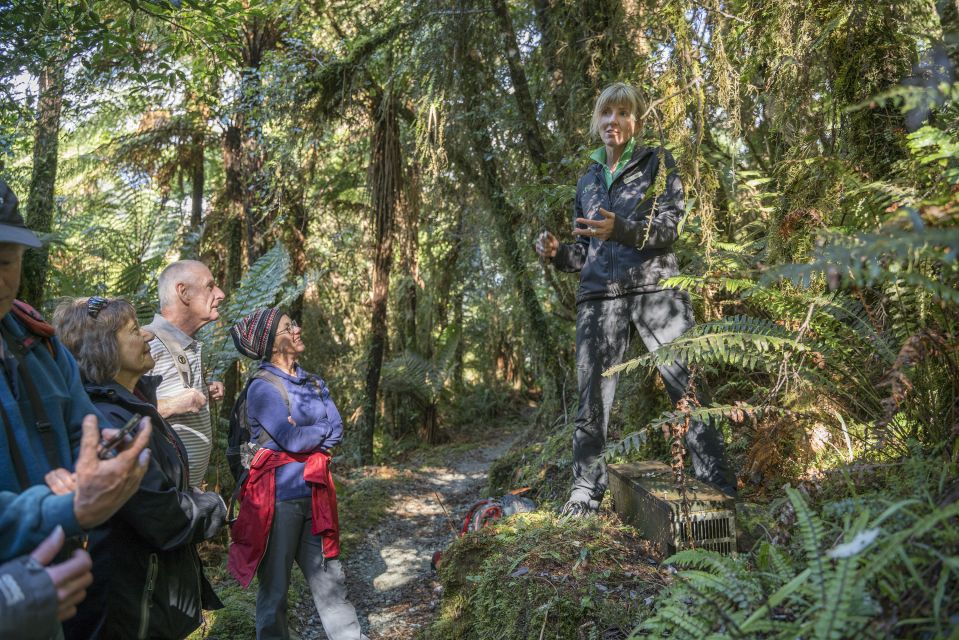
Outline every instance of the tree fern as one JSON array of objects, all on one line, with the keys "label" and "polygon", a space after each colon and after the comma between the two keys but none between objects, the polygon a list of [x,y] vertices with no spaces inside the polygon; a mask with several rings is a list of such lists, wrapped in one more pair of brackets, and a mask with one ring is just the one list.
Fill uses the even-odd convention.
[{"label": "tree fern", "polygon": [[243,316],[259,308],[288,304],[305,290],[307,279],[292,275],[290,258],[284,247],[278,242],[251,266],[228,298],[219,307],[220,319],[214,326],[208,325],[202,330],[200,339],[210,346],[208,353],[212,378],[222,375],[226,368],[240,357],[233,345],[229,333],[229,327]]}]

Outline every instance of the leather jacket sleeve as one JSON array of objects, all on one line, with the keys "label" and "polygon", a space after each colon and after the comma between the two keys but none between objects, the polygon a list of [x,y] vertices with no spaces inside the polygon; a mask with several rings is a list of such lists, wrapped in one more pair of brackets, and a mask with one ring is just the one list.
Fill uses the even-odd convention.
[{"label": "leather jacket sleeve", "polygon": [[152,460],[151,465],[137,492],[118,512],[118,516],[126,522],[149,544],[160,550],[174,549],[191,543],[199,543],[215,535],[225,522],[227,510],[222,499],[214,492],[206,492],[188,488],[182,491],[173,486]]},{"label": "leather jacket sleeve", "polygon": [[[160,550],[174,549],[190,543],[198,543],[214,536],[226,521],[226,508],[222,498],[214,492],[204,492],[187,487],[179,491],[175,480],[167,476],[155,457],[151,457],[150,466],[137,491],[118,512],[115,517],[123,520],[147,543]],[[129,412],[119,407],[100,404],[99,408],[106,414],[108,420],[114,425],[121,424],[130,416]],[[155,425],[150,447],[165,446],[156,440],[163,437]]]},{"label": "leather jacket sleeve", "polygon": [[[638,220],[631,220],[618,215],[615,219],[611,240],[636,248],[666,249],[672,246],[678,237],[679,225],[685,214],[683,188],[675,162],[671,154],[664,149],[660,149],[658,156],[657,172],[666,170],[665,189],[663,193],[653,193],[647,196],[647,200],[654,199],[653,209],[648,217],[644,217]],[[657,181],[658,177],[653,180],[654,185]]]}]

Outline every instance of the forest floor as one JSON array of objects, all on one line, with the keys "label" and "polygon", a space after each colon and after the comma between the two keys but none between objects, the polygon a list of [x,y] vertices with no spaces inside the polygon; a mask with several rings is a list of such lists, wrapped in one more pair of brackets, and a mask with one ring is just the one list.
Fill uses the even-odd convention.
[{"label": "forest floor", "polygon": [[[431,623],[441,597],[439,581],[431,568],[431,559],[434,551],[444,549],[454,537],[453,526],[458,529],[469,506],[482,498],[490,464],[509,449],[520,427],[512,431],[507,427],[492,433],[485,427],[475,429],[470,442],[459,442],[411,455],[408,460],[386,467],[366,467],[349,473],[340,491],[346,494],[340,512],[345,551],[343,557],[350,600],[356,608],[363,631],[373,640],[410,640]],[[303,640],[318,640],[326,638],[310,597],[306,594],[290,608],[291,625]],[[350,529],[372,510],[367,506],[370,499],[380,505],[376,524],[363,534]]]}]

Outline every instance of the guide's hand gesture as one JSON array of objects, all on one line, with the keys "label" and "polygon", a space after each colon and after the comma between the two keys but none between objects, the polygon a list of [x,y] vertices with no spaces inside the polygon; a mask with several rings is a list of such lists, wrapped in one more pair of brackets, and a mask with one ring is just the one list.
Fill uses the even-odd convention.
[{"label": "guide's hand gesture", "polygon": [[608,240],[612,234],[616,217],[616,214],[602,208],[598,209],[602,219],[575,218],[578,225],[584,225],[586,228],[575,227],[573,231],[574,235],[589,237],[594,237],[602,241]]}]

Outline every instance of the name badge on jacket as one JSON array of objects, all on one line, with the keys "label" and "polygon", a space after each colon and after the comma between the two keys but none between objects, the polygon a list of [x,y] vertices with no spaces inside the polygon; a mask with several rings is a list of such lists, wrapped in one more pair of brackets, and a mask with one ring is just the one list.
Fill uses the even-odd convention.
[{"label": "name badge on jacket", "polygon": [[624,179],[624,184],[629,184],[639,179],[643,176],[643,172],[638,172]]}]

